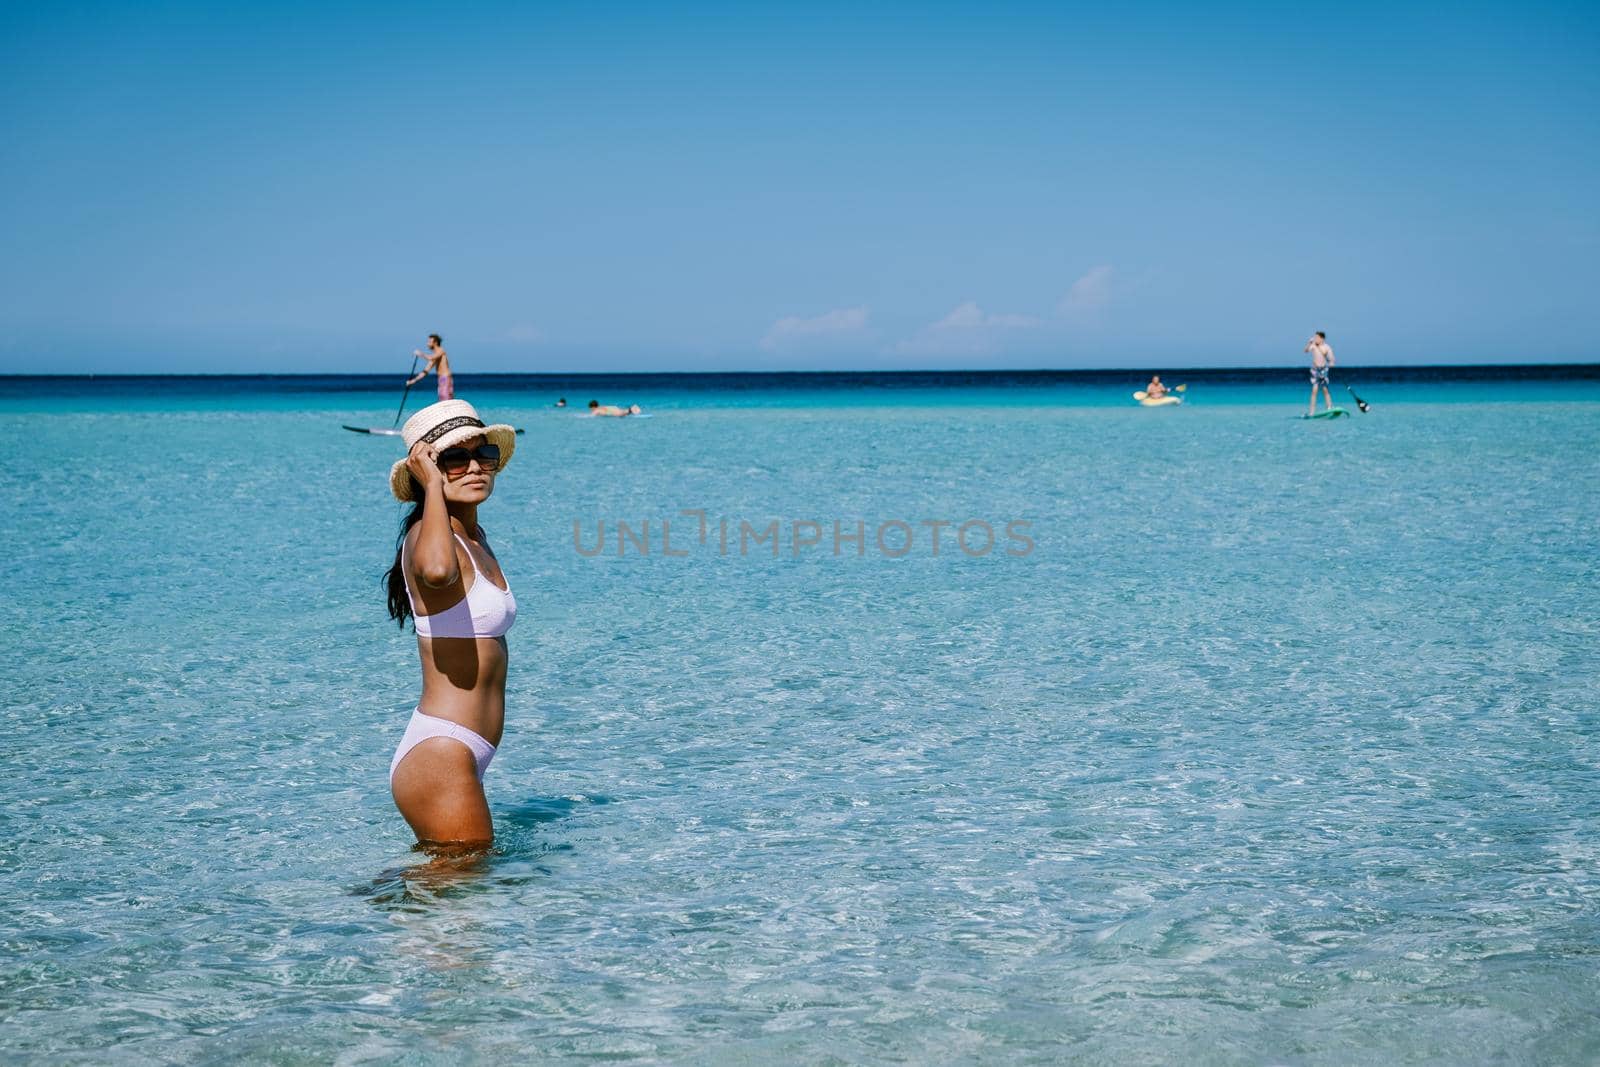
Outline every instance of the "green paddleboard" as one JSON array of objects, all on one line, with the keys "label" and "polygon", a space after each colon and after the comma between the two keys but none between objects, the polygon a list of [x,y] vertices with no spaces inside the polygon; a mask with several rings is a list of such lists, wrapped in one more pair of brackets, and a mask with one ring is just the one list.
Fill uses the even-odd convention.
[{"label": "green paddleboard", "polygon": [[1342,408],[1334,407],[1334,408],[1310,415],[1298,416],[1302,419],[1321,419],[1336,418],[1340,416],[1348,415],[1348,411]]}]

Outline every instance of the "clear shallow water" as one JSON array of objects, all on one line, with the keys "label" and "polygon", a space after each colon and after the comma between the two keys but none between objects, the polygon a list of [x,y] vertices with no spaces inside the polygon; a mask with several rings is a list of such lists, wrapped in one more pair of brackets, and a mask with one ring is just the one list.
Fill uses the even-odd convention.
[{"label": "clear shallow water", "polygon": [[[576,420],[511,387],[468,398],[529,430],[483,519],[519,597],[505,741],[487,780],[501,841],[478,870],[448,879],[424,873],[387,795],[385,769],[417,691],[414,640],[384,621],[378,586],[400,514],[383,487],[397,442],[343,433],[338,423],[388,424],[392,397],[335,394],[107,397],[69,391],[0,398],[0,441],[19,462],[0,470],[12,579],[1,588],[7,786],[0,827],[0,1047],[9,1059],[120,1061],[439,1062],[473,1058],[970,1062],[1593,1062],[1600,1053],[1600,783],[1595,536],[1600,510],[1600,388],[1579,382],[1386,384],[1371,415],[1312,425],[1292,420],[1302,389],[1219,383],[1183,409],[1149,411],[1067,386],[906,396],[627,390],[661,413],[648,421]],[[789,548],[794,521],[1029,520],[1033,552],[969,558],[949,543],[890,559],[869,538],[863,557]],[[685,558],[662,558],[658,522],[687,508],[782,531],[782,553],[721,554],[673,530]],[[573,520],[655,524],[652,555],[575,552]]]}]

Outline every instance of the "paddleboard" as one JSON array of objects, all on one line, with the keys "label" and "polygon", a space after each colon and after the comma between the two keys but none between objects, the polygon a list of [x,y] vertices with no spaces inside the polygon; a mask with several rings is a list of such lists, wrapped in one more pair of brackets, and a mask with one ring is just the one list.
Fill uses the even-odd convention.
[{"label": "paddleboard", "polygon": [[1162,406],[1177,405],[1182,403],[1182,398],[1170,394],[1157,398],[1152,398],[1143,390],[1133,393],[1134,398],[1143,406]]},{"label": "paddleboard", "polygon": [[[352,432],[382,436],[402,436],[402,430],[390,428],[366,428],[342,424],[342,428]],[[524,428],[516,428],[515,433],[519,435],[526,433]]]},{"label": "paddleboard", "polygon": [[1349,414],[1346,409],[1337,407],[1310,415],[1304,415],[1298,417],[1303,420],[1335,418]]},{"label": "paddleboard", "polygon": [[570,413],[575,417],[590,419],[600,418],[603,419],[630,419],[649,418],[653,417],[652,413],[644,412],[636,413],[624,416],[608,416],[592,415],[585,412],[574,412]]}]

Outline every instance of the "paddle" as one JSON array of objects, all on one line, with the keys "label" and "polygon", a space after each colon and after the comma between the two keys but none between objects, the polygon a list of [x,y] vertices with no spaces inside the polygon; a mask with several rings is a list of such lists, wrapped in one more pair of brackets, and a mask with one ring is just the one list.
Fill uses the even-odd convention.
[{"label": "paddle", "polygon": [[1347,385],[1346,387],[1350,394],[1355,400],[1361,413],[1367,413],[1369,410],[1369,404],[1363,400],[1354,392],[1352,388]]},{"label": "paddle", "polygon": [[420,357],[420,353],[414,352],[414,357],[410,372],[408,373],[405,387],[397,414],[394,421],[394,425],[398,426],[402,414],[405,406],[415,373],[417,361]]}]

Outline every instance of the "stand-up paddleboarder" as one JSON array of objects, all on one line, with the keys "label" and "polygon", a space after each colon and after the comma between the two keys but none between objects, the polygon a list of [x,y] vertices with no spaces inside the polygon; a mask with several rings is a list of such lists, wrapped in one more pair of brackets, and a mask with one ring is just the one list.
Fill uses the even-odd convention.
[{"label": "stand-up paddleboarder", "polygon": [[[428,345],[427,362],[422,371],[406,382],[408,386],[417,383],[431,371],[438,375],[438,387],[437,398],[441,401],[453,399],[453,379],[448,354],[442,345],[442,338],[436,333],[428,335]],[[420,357],[425,354],[416,349],[414,354]]]},{"label": "stand-up paddleboarder", "polygon": [[1307,416],[1314,415],[1317,393],[1320,386],[1325,398],[1328,410],[1334,410],[1329,389],[1329,373],[1335,362],[1333,350],[1327,343],[1325,331],[1317,331],[1312,335],[1303,351],[1313,354],[1310,372],[1311,391]]}]

